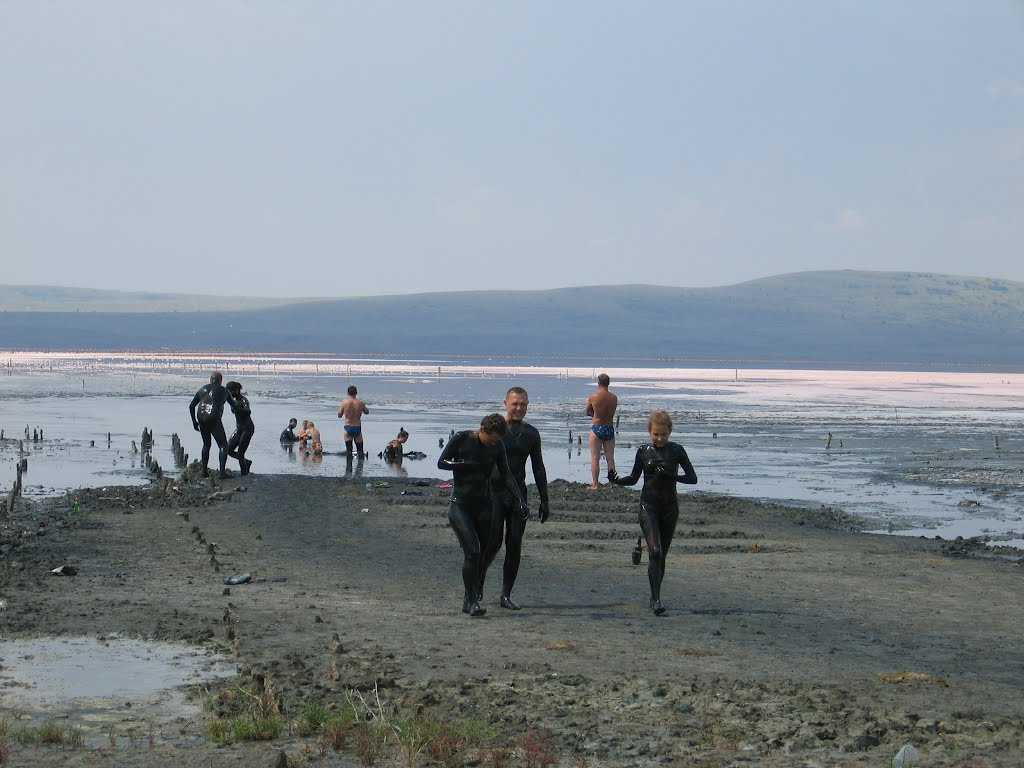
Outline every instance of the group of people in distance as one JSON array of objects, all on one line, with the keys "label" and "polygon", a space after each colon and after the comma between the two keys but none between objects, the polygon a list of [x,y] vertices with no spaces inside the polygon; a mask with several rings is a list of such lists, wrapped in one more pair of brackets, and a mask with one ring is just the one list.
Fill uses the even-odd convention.
[{"label": "group of people in distance", "polygon": [[[343,419],[343,426],[345,437],[346,454],[351,457],[353,453],[353,442],[355,443],[356,455],[360,458],[365,458],[361,421],[362,416],[369,413],[368,406],[358,397],[356,386],[348,386],[347,396],[339,406],[337,417]],[[303,420],[300,432],[295,431],[298,425],[297,419],[292,418],[280,436],[280,443],[285,444],[298,443],[307,454],[316,457],[320,457],[325,453],[321,432],[312,420]]]},{"label": "group of people in distance", "polygon": [[[525,478],[526,459],[530,460],[539,497],[538,518],[542,524],[550,517],[546,471],[544,466],[539,432],[524,420],[529,403],[527,390],[514,386],[507,391],[504,402],[505,416],[496,413],[483,417],[478,430],[460,432],[451,437],[436,466],[454,473],[448,518],[463,551],[464,613],[477,618],[487,613],[482,604],[485,576],[504,540],[506,550],[500,604],[504,608],[517,611],[520,607],[511,597],[520,564],[525,525],[530,516]],[[667,412],[657,409],[650,414],[647,425],[650,441],[638,447],[630,475],[618,476],[614,461],[614,420],[618,397],[609,391],[610,379],[605,373],[598,376],[598,390],[587,399],[586,414],[592,418],[590,439],[592,478],[591,490],[599,488],[600,455],[605,454],[610,483],[632,487],[643,477],[644,485],[640,497],[639,522],[649,555],[650,608],[656,616],[666,612],[660,597],[666,558],[676,527],[679,513],[676,483],[695,484],[698,478],[683,446],[670,441],[673,421]]]},{"label": "group of people in distance", "polygon": [[[516,385],[507,390],[503,403],[505,412],[484,416],[477,430],[453,433],[438,459],[437,468],[454,473],[448,517],[463,552],[462,578],[464,587],[463,612],[474,617],[484,616],[483,591],[487,573],[504,543],[505,550],[499,606],[513,611],[521,608],[511,597],[520,567],[525,526],[530,516],[526,483],[526,462],[530,462],[539,499],[538,518],[542,524],[550,517],[547,478],[538,430],[525,421],[530,399],[526,390]],[[679,513],[676,483],[697,484],[697,476],[683,446],[670,440],[673,426],[670,415],[664,410],[651,411],[646,425],[650,441],[637,448],[631,474],[618,476],[614,461],[616,396],[609,391],[610,377],[600,374],[596,391],[587,398],[586,413],[590,417],[591,489],[599,489],[600,457],[605,454],[608,482],[628,487],[644,480],[639,503],[639,522],[649,557],[650,608],[656,616],[666,612],[660,597],[666,558],[676,527]],[[242,475],[247,474],[253,463],[244,456],[254,432],[250,403],[238,381],[223,385],[221,372],[214,372],[188,405],[194,428],[202,434],[202,472],[206,477],[212,441],[218,442],[220,477],[230,477],[225,464],[228,456],[238,459]],[[366,457],[361,420],[370,411],[351,385],[337,412],[343,423],[347,456]],[[312,451],[324,451],[318,428],[308,420],[297,435],[293,418],[281,436],[281,442],[309,442]],[[401,456],[408,434],[403,427],[381,454],[386,460]],[[225,402],[236,418],[236,430],[228,440],[221,421]]]}]

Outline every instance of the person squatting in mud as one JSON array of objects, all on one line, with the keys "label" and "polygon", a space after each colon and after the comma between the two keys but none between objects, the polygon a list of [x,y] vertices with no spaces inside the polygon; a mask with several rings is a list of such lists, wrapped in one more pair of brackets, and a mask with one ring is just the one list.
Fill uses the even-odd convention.
[{"label": "person squatting in mud", "polygon": [[232,396],[222,384],[223,377],[220,371],[211,372],[209,384],[203,386],[195,394],[189,405],[189,411],[194,429],[201,434],[203,445],[201,454],[202,460],[202,474],[205,478],[209,473],[208,466],[212,441],[216,440],[219,450],[219,474],[221,478],[231,477],[226,468],[228,443],[221,419],[222,419],[224,405]]},{"label": "person squatting in mud", "polygon": [[[528,392],[516,385],[507,391],[505,401],[507,429],[502,439],[511,473],[516,482],[522,502],[527,502],[526,473],[526,460],[530,459],[539,498],[538,518],[542,524],[549,518],[547,478],[541,450],[541,439],[538,430],[524,420],[528,407]],[[521,515],[517,506],[517,499],[506,491],[502,478],[496,472],[492,477],[493,516],[491,540],[486,544],[481,568],[479,593],[482,595],[486,573],[501,548],[504,533],[505,554],[500,606],[510,610],[519,610],[520,606],[512,600],[511,594],[519,571],[526,518]]]},{"label": "person squatting in mud", "polygon": [[649,415],[648,430],[651,440],[650,444],[641,445],[637,450],[631,475],[619,477],[610,470],[609,478],[613,483],[624,486],[634,486],[643,474],[644,484],[641,492],[639,520],[649,554],[650,606],[655,615],[662,615],[666,610],[661,601],[661,585],[664,577],[666,560],[679,516],[678,499],[676,489],[676,483],[697,484],[697,476],[683,446],[669,441],[672,430],[671,416],[663,410],[655,410]]},{"label": "person squatting in mud", "polygon": [[462,611],[474,617],[482,616],[487,612],[480,604],[481,569],[483,549],[492,536],[492,518],[491,477],[496,470],[515,503],[515,509],[524,521],[530,512],[510,471],[502,438],[506,431],[506,422],[500,414],[490,414],[482,419],[479,430],[459,432],[450,439],[437,463],[439,469],[453,472],[454,480],[449,508],[449,521],[458,539],[464,555],[462,572],[465,591]]},{"label": "person squatting in mud", "polygon": [[236,421],[236,429],[228,441],[227,454],[238,461],[241,475],[248,475],[252,464],[251,460],[247,459],[245,455],[255,430],[254,423],[251,417],[251,407],[247,396],[243,393],[241,384],[236,381],[231,381],[224,385],[230,396],[228,402]]}]

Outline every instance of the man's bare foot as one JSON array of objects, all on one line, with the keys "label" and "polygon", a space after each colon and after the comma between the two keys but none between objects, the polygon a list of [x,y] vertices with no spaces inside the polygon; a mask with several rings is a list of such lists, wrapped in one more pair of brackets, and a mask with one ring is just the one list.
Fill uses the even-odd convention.
[{"label": "man's bare foot", "polygon": [[594,491],[595,490],[599,490],[601,486],[598,484],[594,484],[590,486],[589,486],[588,490]]}]

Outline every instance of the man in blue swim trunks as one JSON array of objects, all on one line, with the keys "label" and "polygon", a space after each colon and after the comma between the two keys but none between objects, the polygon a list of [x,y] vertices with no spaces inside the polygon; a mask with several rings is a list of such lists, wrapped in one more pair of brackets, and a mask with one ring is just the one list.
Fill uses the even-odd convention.
[{"label": "man in blue swim trunks", "polygon": [[599,489],[600,456],[603,450],[606,460],[609,477],[615,476],[614,449],[614,441],[615,433],[613,424],[618,401],[617,396],[609,391],[610,377],[603,372],[597,378],[598,390],[587,398],[586,414],[592,417],[591,433],[589,439],[591,458],[592,481],[591,490]]},{"label": "man in blue swim trunks", "polygon": [[340,405],[338,411],[338,419],[342,417],[345,435],[344,439],[347,457],[352,457],[353,441],[355,442],[358,457],[365,458],[366,454],[364,450],[363,438],[361,428],[361,416],[370,412],[364,402],[357,397],[357,388],[351,384],[347,389],[347,397]]}]

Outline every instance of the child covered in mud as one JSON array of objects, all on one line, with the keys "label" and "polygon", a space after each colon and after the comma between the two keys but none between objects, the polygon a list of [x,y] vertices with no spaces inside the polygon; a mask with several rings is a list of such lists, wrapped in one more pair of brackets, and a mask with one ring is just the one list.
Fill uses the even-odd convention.
[{"label": "child covered in mud", "polygon": [[679,516],[676,483],[697,484],[697,476],[683,446],[669,441],[672,431],[672,419],[666,411],[656,410],[649,415],[648,430],[651,442],[640,446],[637,450],[632,472],[627,476],[620,477],[610,470],[609,479],[616,484],[626,486],[636,485],[642,474],[644,481],[640,502],[639,520],[649,555],[650,606],[655,615],[662,615],[666,610],[661,601],[660,593],[665,571],[665,563]]},{"label": "child covered in mud", "polygon": [[252,463],[245,455],[255,429],[251,414],[251,406],[247,397],[243,392],[241,383],[233,380],[224,385],[230,395],[228,403],[236,419],[236,429],[228,441],[228,455],[239,462],[241,475],[248,475],[251,467]]}]

